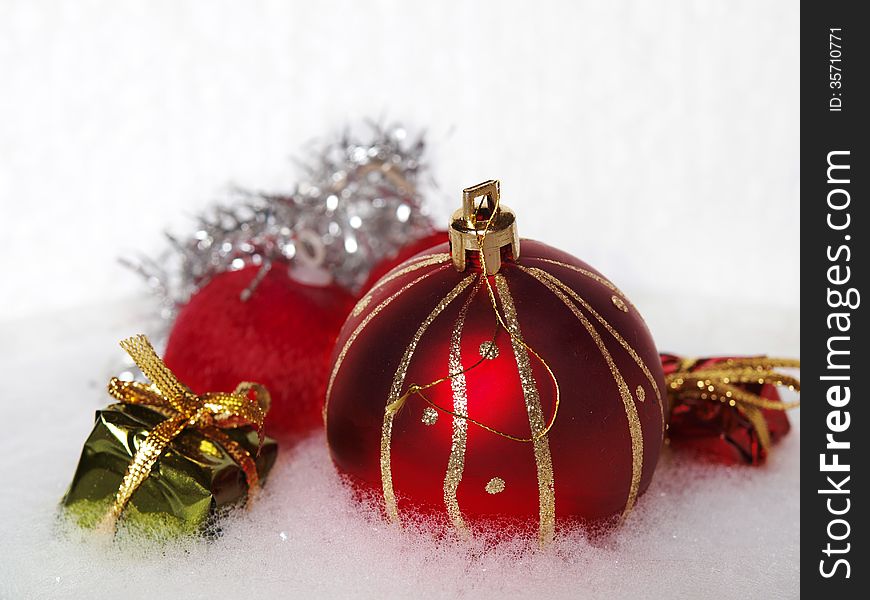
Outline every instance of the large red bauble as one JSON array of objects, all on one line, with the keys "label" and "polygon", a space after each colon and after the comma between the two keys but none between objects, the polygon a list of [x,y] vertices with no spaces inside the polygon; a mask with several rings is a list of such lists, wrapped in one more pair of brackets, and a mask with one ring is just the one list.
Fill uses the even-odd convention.
[{"label": "large red bauble", "polygon": [[[395,520],[412,511],[441,512],[461,531],[478,518],[510,516],[537,521],[542,541],[552,537],[556,519],[596,520],[627,513],[651,481],[662,444],[666,412],[662,368],[653,339],[635,307],[610,281],[584,262],[540,242],[522,240],[520,258],[503,262],[498,273],[489,277],[500,310],[515,337],[500,329],[491,348],[497,320],[479,264],[471,264],[461,273],[452,265],[448,243],[425,251],[390,272],[357,304],[341,331],[335,348],[324,413],[331,455],[340,473],[383,496],[386,514]],[[460,416],[433,409],[419,395],[410,395],[394,417],[385,409],[415,384],[422,385],[452,375],[424,392],[429,401]],[[541,435],[554,413],[557,389],[544,363],[558,382],[560,405],[551,430]],[[462,418],[466,416],[500,432],[526,441],[508,439]]]},{"label": "large red bauble", "polygon": [[298,282],[288,276],[286,269],[276,265],[265,276],[247,301],[240,300],[240,294],[250,284],[258,269],[254,267],[218,274],[195,294],[180,311],[172,328],[165,353],[165,363],[197,393],[233,390],[240,381],[251,381],[263,384],[270,392],[272,404],[266,419],[266,430],[270,435],[287,436],[305,433],[320,426],[322,400],[329,371],[329,355],[343,321],[353,305],[354,298],[338,286],[316,287]]}]

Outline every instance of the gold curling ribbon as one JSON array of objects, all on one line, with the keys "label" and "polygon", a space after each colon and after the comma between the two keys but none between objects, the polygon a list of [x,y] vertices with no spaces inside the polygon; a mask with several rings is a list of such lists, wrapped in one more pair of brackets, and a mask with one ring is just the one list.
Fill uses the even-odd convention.
[{"label": "gold curling ribbon", "polygon": [[728,404],[744,414],[758,434],[759,443],[766,451],[770,445],[770,434],[762,412],[763,409],[785,411],[799,406],[799,401],[787,402],[771,400],[746,390],[739,385],[766,384],[787,388],[793,391],[800,392],[800,381],[795,377],[778,372],[777,368],[800,368],[800,361],[795,359],[760,357],[730,358],[716,363],[712,361],[700,368],[694,368],[702,360],[691,358],[680,359],[676,371],[665,376],[666,389],[670,398],[671,408],[688,400],[717,401]]},{"label": "gold curling ribbon", "polygon": [[262,426],[271,401],[268,391],[259,384],[242,381],[232,393],[215,392],[197,395],[179,380],[158,356],[146,336],[136,335],[119,343],[151,382],[122,381],[113,376],[108,385],[108,393],[121,403],[146,406],[157,409],[169,417],[146,434],[127,469],[114,500],[101,525],[103,530],[114,531],[122,512],[136,490],[149,476],[153,466],[175,437],[187,428],[196,428],[207,438],[221,445],[244,472],[251,497],[255,492],[259,483],[255,461],[249,452],[222,430],[252,425],[258,432],[260,446],[263,441]]}]

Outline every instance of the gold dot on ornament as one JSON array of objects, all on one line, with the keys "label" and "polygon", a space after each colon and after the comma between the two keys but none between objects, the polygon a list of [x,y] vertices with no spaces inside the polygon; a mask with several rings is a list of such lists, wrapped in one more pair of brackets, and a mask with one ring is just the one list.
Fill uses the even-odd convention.
[{"label": "gold dot on ornament", "polygon": [[611,299],[613,304],[620,310],[627,313],[628,312],[628,308],[623,299],[616,295],[612,295]]},{"label": "gold dot on ornament", "polygon": [[487,359],[494,359],[499,356],[499,348],[494,342],[490,341],[486,341],[480,344],[479,351],[481,357]]},{"label": "gold dot on ornament", "polygon": [[436,423],[438,419],[438,414],[436,410],[431,407],[426,407],[423,411],[421,422],[428,426],[432,425]]},{"label": "gold dot on ornament", "polygon": [[504,480],[498,477],[494,477],[489,481],[485,487],[486,492],[490,494],[497,494],[502,492],[505,488],[505,484]]},{"label": "gold dot on ornament", "polygon": [[636,390],[636,394],[637,398],[640,402],[644,402],[645,400],[645,391],[643,387],[639,385]]}]

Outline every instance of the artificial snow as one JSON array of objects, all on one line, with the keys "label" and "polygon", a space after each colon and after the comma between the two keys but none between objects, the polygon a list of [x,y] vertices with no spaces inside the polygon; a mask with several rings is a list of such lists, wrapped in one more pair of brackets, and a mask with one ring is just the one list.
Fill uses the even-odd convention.
[{"label": "artificial snow", "polygon": [[[223,598],[233,597],[428,598],[474,597],[601,598],[797,598],[799,581],[799,410],[789,413],[794,427],[761,468],[718,466],[665,450],[652,483],[623,528],[591,538],[581,531],[561,530],[552,546],[540,551],[534,539],[491,540],[482,535],[468,542],[433,534],[424,523],[402,529],[386,523],[372,507],[355,499],[332,468],[322,431],[289,448],[285,446],[256,504],[225,519],[220,539],[154,543],[121,535],[114,543],[78,529],[57,518],[57,504],[71,478],[96,408],[110,402],[103,389],[111,369],[124,358],[116,341],[138,331],[148,309],[131,303],[0,325],[3,432],[0,445],[0,598],[91,598],[148,597]],[[720,316],[741,315],[737,327],[705,326],[710,303],[679,312],[679,322],[669,318],[680,302],[645,300],[651,329],[666,331],[661,350],[740,352],[797,348],[794,315],[762,308],[742,312],[718,307]]]}]

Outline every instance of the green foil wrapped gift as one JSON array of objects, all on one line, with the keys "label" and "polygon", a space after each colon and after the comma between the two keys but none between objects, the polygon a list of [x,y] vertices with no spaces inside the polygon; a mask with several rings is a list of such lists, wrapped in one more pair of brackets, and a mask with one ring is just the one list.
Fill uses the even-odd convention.
[{"label": "green foil wrapped gift", "polygon": [[67,513],[82,525],[114,531],[121,519],[132,528],[163,537],[181,534],[214,532],[215,517],[227,508],[243,504],[253,496],[275,461],[278,443],[261,435],[263,421],[269,405],[268,391],[256,384],[242,382],[233,393],[195,394],[176,378],[157,355],[146,338],[140,335],[120,343],[152,383],[124,382],[113,377],[108,386],[109,393],[119,402],[97,412],[94,428],[85,444],[73,481],[62,501]]}]

